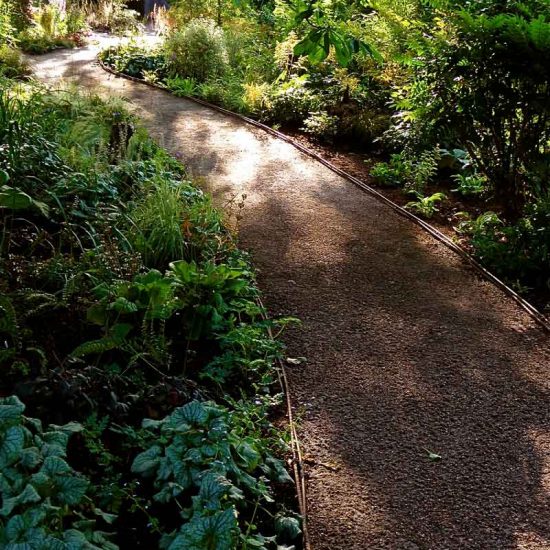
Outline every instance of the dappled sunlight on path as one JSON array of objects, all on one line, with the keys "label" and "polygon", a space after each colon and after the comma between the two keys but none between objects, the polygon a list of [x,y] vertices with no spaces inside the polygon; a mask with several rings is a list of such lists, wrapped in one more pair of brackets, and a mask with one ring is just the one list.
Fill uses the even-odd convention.
[{"label": "dappled sunlight on path", "polygon": [[[94,48],[46,55],[33,60],[39,76],[54,84],[61,77],[108,94],[127,97],[161,144],[184,159],[194,174],[204,177],[218,204],[246,193],[240,232],[241,242],[252,251],[267,304],[274,314],[291,314],[303,319],[303,326],[286,335],[291,356],[307,356],[307,364],[288,368],[308,465],[310,526],[314,550],[415,549],[550,549],[550,352],[548,339],[519,307],[492,285],[479,279],[456,255],[415,226],[295,148],[237,120],[158,90],[111,76],[93,64]],[[429,452],[442,456],[440,460],[430,460]]]}]

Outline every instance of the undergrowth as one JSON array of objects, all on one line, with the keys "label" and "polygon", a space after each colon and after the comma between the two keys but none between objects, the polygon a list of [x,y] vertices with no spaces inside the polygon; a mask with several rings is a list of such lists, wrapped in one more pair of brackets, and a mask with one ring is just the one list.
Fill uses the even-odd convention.
[{"label": "undergrowth", "polygon": [[283,329],[293,319],[267,320],[259,301],[253,268],[209,199],[187,176],[184,167],[157,146],[119,100],[80,95],[73,90],[53,92],[4,80],[0,88],[0,341],[0,394],[12,396],[0,401],[0,493],[0,539],[7,547],[54,548],[114,548],[157,547],[174,549],[284,548],[286,543],[299,546],[300,520],[295,511],[294,488],[286,470],[287,436],[268,420],[284,410],[275,366],[284,349],[270,337],[270,328]]}]

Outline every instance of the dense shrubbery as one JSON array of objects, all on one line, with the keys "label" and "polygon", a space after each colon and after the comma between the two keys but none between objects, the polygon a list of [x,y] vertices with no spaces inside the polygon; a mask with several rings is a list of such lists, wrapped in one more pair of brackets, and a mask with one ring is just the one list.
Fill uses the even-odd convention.
[{"label": "dense shrubbery", "polygon": [[[264,317],[250,264],[206,196],[185,177],[184,168],[150,140],[121,102],[61,92],[49,93],[4,81],[0,90],[0,341],[0,394],[17,396],[0,401],[0,459],[2,472],[0,522],[0,541],[5,544],[28,544],[30,548],[69,544],[71,548],[180,548],[273,548],[288,535],[279,535],[279,517],[299,535],[298,517],[284,509],[286,500],[292,509],[293,489],[281,458],[287,451],[283,436],[268,420],[280,404],[275,366],[283,348],[269,337],[269,327],[282,327],[291,320],[267,321]],[[30,415],[23,418],[21,399]]]}]

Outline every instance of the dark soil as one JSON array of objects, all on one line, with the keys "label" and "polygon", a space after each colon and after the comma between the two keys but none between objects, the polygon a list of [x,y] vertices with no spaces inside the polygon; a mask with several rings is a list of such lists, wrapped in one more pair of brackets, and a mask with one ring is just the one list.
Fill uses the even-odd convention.
[{"label": "dark soil", "polygon": [[550,416],[549,339],[511,299],[472,272],[453,252],[370,196],[289,145],[236,120],[146,86],[115,78],[92,65],[92,50],[49,54],[34,63],[41,79],[55,81],[64,75],[86,86],[95,85],[108,94],[127,95],[164,146],[184,158],[195,174],[202,175],[220,205],[232,197],[246,195],[240,229],[242,243],[253,252],[268,306],[273,314],[290,314],[302,318],[303,326],[286,335],[290,357],[307,356],[307,363],[287,368],[307,463],[310,531],[313,550],[508,549],[550,549]]}]

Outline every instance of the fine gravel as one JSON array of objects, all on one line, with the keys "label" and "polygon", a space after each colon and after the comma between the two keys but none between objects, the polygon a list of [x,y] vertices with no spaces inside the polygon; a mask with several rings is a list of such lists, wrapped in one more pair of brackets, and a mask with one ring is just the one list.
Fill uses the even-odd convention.
[{"label": "fine gravel", "polygon": [[550,549],[550,340],[513,301],[474,273],[457,256],[407,220],[291,146],[245,123],[167,93],[111,76],[93,63],[96,46],[74,51],[61,51],[32,59],[38,78],[54,83],[62,78],[105,93],[127,97],[160,143],[182,158],[212,191],[218,205],[246,195],[240,223],[240,243],[252,252],[270,313],[298,316],[304,325],[285,334],[289,357],[307,357],[307,363],[289,364],[288,373],[307,466],[310,538],[313,550],[512,549]]}]

